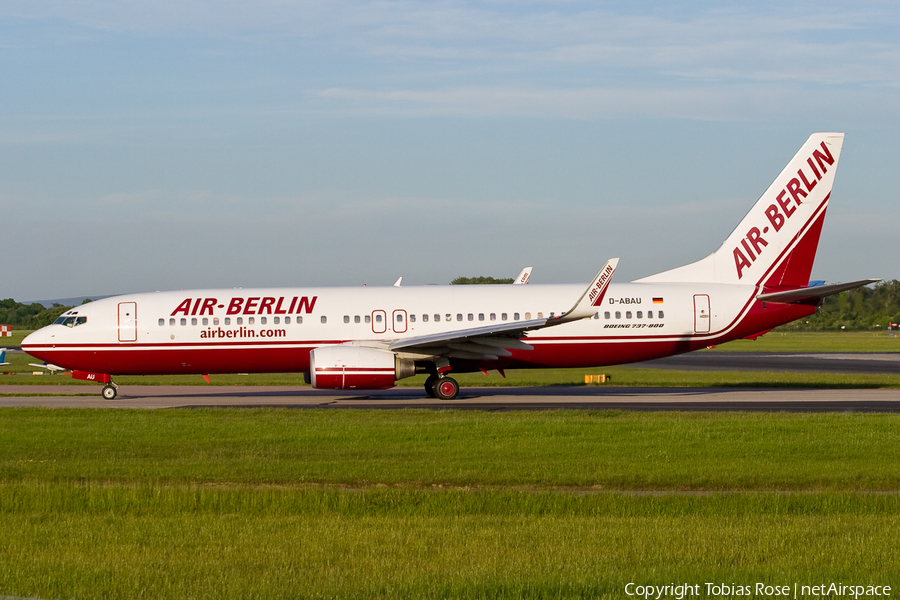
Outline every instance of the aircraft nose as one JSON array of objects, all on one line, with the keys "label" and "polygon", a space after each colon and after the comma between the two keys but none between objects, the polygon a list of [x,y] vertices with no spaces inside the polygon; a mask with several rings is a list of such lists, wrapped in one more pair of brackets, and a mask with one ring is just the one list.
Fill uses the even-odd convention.
[{"label": "aircraft nose", "polygon": [[22,349],[27,351],[28,348],[45,344],[50,342],[51,338],[50,333],[47,331],[49,327],[45,327],[33,332],[24,338],[21,344]]}]

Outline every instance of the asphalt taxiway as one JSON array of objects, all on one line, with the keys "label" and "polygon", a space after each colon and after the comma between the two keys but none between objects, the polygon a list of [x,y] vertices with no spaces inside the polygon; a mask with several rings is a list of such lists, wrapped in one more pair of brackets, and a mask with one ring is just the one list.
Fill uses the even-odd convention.
[{"label": "asphalt taxiway", "polygon": [[711,388],[650,388],[591,386],[504,387],[466,387],[455,401],[441,401],[428,398],[420,388],[397,388],[383,391],[337,392],[300,387],[250,386],[121,386],[116,400],[108,401],[99,396],[100,387],[65,385],[5,385],[0,390],[2,394],[47,394],[42,396],[0,396],[0,406],[147,409],[185,409],[205,407],[268,407],[346,409],[393,409],[414,408],[444,410],[481,410],[486,411],[549,410],[709,411],[794,412],[877,412],[900,413],[900,389],[733,389]]}]

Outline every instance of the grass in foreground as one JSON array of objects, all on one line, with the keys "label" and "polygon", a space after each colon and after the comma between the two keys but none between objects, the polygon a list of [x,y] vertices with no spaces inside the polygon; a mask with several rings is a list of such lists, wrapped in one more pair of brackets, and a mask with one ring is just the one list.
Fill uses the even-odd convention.
[{"label": "grass in foreground", "polygon": [[622,598],[627,581],[660,584],[682,582],[809,584],[832,581],[887,585],[897,584],[897,496],[739,494],[696,498],[682,496],[640,497],[606,494],[582,496],[496,492],[305,491],[272,489],[266,491],[174,489],[75,489],[83,508],[62,501],[57,507],[38,492],[57,497],[53,487],[30,494],[39,508],[16,509],[8,500],[16,491],[0,486],[0,520],[5,531],[1,550],[0,591],[22,597],[177,598],[315,598]]},{"label": "grass in foreground", "polygon": [[23,597],[72,598],[623,598],[625,584],[710,583],[815,585],[832,581],[897,586],[900,557],[900,417],[892,415],[565,412],[504,414],[416,411],[299,411],[286,409],[145,411],[2,409],[0,413],[0,594]]}]

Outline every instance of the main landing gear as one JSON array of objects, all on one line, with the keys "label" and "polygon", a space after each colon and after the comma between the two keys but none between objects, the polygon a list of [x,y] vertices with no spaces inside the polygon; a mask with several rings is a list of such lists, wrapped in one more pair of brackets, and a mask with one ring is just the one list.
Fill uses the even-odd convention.
[{"label": "main landing gear", "polygon": [[453,400],[458,396],[459,390],[459,386],[454,378],[432,374],[426,380],[424,387],[428,396],[442,400]]}]

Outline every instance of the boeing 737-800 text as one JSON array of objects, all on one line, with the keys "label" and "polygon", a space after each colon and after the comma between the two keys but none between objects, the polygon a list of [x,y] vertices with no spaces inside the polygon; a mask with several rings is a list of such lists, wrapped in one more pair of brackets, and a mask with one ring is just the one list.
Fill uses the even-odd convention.
[{"label": "boeing 737-800 text", "polygon": [[501,285],[268,289],[243,290],[217,289],[147,293],[108,298],[77,307],[23,340],[22,349],[34,356],[73,371],[73,377],[104,383],[103,395],[111,400],[117,393],[111,376],[129,374],[201,374],[247,372],[296,372],[306,374],[313,387],[331,389],[384,389],[415,373],[429,373],[424,389],[431,397],[454,399],[460,389],[450,373],[527,368],[591,367],[647,360],[682,353],[741,338],[756,337],[777,326],[814,313],[823,297],[878,280],[812,287],[808,284],[842,146],[843,133],[819,133],[811,136],[719,249],[698,262],[628,283],[610,284],[618,259],[608,261],[589,285]]}]

